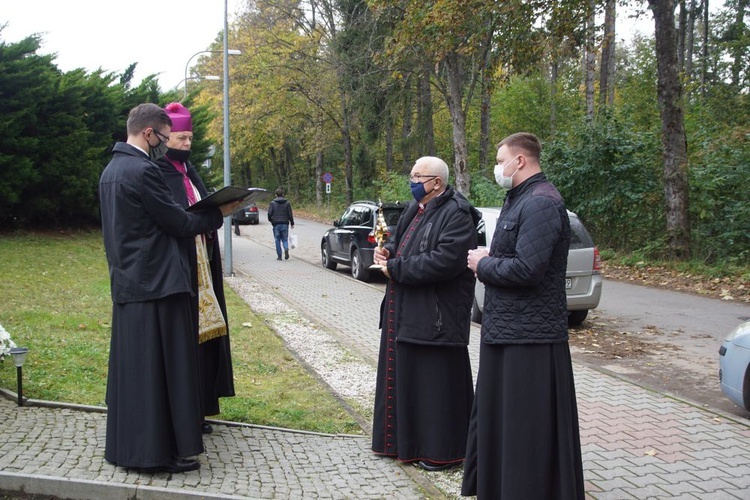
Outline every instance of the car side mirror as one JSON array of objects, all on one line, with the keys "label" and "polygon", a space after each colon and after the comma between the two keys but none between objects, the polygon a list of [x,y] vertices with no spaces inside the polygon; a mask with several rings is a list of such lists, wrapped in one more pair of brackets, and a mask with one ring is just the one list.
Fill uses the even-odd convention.
[{"label": "car side mirror", "polygon": [[338,219],[334,219],[333,221],[333,225],[336,227],[338,227],[340,224],[340,220]]}]

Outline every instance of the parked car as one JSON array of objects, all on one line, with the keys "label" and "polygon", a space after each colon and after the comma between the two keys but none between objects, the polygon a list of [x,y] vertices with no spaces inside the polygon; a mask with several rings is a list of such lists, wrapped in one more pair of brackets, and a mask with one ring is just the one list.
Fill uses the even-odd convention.
[{"label": "parked car", "polygon": [[241,210],[236,211],[232,216],[233,223],[242,225],[246,225],[250,224],[252,225],[259,224],[259,215],[258,208],[256,203],[251,203],[250,205]]},{"label": "parked car", "polygon": [[[375,226],[377,218],[378,203],[371,201],[357,201],[348,207],[341,218],[333,221],[334,227],[327,230],[321,240],[321,254],[322,264],[328,269],[335,270],[339,264],[351,267],[351,273],[354,278],[363,281],[369,281],[372,269],[374,250],[377,244],[375,237]],[[388,230],[388,236],[393,231],[406,204],[398,203],[386,203],[382,204],[383,214]]]},{"label": "parked car", "polygon": [[[586,319],[589,310],[597,307],[600,301],[602,284],[601,267],[601,260],[599,252],[587,230],[575,213],[568,211],[571,228],[571,239],[567,265],[566,280],[565,284],[568,309],[568,325],[573,326],[578,326]],[[478,246],[490,247],[497,220],[500,214],[500,208],[477,208],[482,214],[482,219],[478,225]],[[475,288],[475,296],[472,312],[472,321],[481,323],[482,313],[484,302],[484,284],[477,280]]]},{"label": "parked car", "polygon": [[723,394],[740,407],[750,411],[750,321],[746,321],[735,328],[729,335],[719,349],[720,356],[719,361],[720,366],[719,373],[720,387]]}]

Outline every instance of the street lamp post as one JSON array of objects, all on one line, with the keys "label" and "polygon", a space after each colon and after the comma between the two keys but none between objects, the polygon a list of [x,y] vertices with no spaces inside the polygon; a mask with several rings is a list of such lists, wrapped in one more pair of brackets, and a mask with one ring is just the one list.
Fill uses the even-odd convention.
[{"label": "street lamp post", "polygon": [[[187,62],[185,68],[184,77],[184,81],[188,81],[188,72],[190,64],[193,58],[201,54],[208,53],[222,53],[225,51],[215,50],[203,50],[197,52],[190,57]],[[235,49],[228,49],[227,52],[231,55],[241,55],[241,50]]]},{"label": "street lamp post", "polygon": [[[224,104],[223,108],[224,116],[224,185],[228,187],[231,183],[230,154],[229,113],[229,83],[228,60],[229,51],[228,46],[228,0],[224,0],[224,7],[223,54],[223,86]],[[231,214],[225,218],[224,223],[225,232],[224,259],[225,263],[224,270],[225,275],[229,276],[233,276],[232,240],[231,221]]]},{"label": "street lamp post", "polygon": [[[205,76],[201,76],[189,77],[181,81],[180,83],[184,82],[184,95],[183,100],[187,99],[187,95],[188,93],[187,88],[187,84],[189,80],[202,80],[217,81],[221,80],[221,77],[214,75],[207,75]],[[179,87],[179,83],[178,85],[177,87]]]}]

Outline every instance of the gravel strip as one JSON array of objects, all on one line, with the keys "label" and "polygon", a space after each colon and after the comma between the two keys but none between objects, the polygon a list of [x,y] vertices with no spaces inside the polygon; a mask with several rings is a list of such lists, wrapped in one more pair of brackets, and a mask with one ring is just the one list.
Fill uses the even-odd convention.
[{"label": "gravel strip", "polygon": [[[256,283],[236,277],[224,277],[225,281],[284,341],[287,346],[305,363],[309,366],[342,398],[367,422],[371,422],[375,391],[376,369],[361,360],[331,335],[296,312],[275,295],[264,290]],[[459,467],[451,470],[431,473],[417,469],[431,482],[451,498],[460,498],[460,488],[464,470]]]}]

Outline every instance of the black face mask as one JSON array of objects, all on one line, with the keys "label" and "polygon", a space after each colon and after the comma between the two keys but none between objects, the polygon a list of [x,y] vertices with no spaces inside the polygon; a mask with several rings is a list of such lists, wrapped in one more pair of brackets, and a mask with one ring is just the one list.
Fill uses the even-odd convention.
[{"label": "black face mask", "polygon": [[166,154],[167,157],[172,160],[178,162],[183,163],[187,162],[190,156],[191,150],[186,150],[180,149],[168,148]]}]

